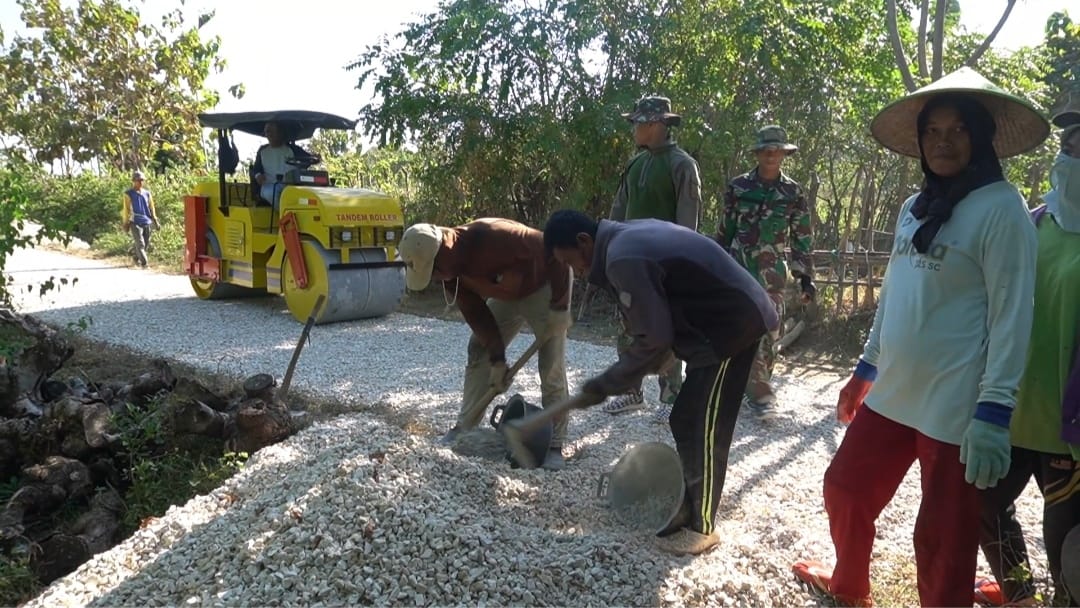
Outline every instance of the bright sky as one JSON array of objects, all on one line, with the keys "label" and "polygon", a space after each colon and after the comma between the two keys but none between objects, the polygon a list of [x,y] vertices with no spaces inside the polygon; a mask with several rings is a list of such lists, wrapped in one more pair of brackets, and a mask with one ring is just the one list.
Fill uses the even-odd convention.
[{"label": "bright sky", "polygon": [[[207,36],[221,35],[221,52],[228,64],[224,73],[212,76],[208,84],[223,96],[216,111],[248,111],[278,109],[317,109],[355,119],[360,108],[372,99],[372,89],[356,90],[358,71],[348,72],[343,68],[383,34],[396,34],[407,23],[437,8],[439,0],[233,0],[226,2],[210,0],[186,0],[185,13],[191,19],[210,6],[216,9],[216,16],[206,27]],[[1038,44],[1042,39],[1045,22],[1050,13],[1066,9],[1074,19],[1080,19],[1080,0],[1021,0],[997,39],[994,47],[1009,48]],[[989,33],[1006,5],[1006,0],[961,0],[962,24],[975,31]],[[15,0],[4,0],[0,2],[0,25],[9,37],[22,28]],[[179,0],[145,0],[139,6],[144,18],[155,18],[179,5]],[[236,139],[242,158],[250,156],[263,139],[238,133]],[[228,87],[241,81],[247,90],[243,100],[234,100],[227,92]],[[76,0],[61,0],[64,5],[74,5]]]}]

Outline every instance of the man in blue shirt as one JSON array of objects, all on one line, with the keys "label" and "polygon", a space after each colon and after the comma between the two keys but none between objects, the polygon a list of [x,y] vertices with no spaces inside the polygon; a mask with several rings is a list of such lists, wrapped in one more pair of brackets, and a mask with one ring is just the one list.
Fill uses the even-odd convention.
[{"label": "man in blue shirt", "polygon": [[123,229],[131,233],[134,243],[134,257],[137,264],[142,267],[147,267],[147,254],[150,244],[151,228],[159,228],[151,192],[143,187],[145,176],[141,171],[134,171],[132,187],[124,193],[123,201],[122,222]]}]

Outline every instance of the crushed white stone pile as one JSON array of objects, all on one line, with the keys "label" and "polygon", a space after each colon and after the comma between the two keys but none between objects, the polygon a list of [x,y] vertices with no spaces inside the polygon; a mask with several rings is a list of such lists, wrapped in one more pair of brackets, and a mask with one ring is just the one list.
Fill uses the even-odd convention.
[{"label": "crushed white stone pile", "polygon": [[[671,440],[669,430],[651,422],[652,409],[612,417],[595,408],[572,416],[567,468],[560,472],[514,470],[489,454],[463,455],[436,443],[456,416],[468,329],[462,324],[397,314],[386,318],[314,327],[293,381],[293,388],[355,411],[310,428],[255,455],[244,470],[214,492],[173,508],[126,541],[53,584],[27,606],[93,605],[507,605],[817,605],[792,581],[789,564],[809,556],[831,562],[832,550],[821,498],[821,477],[844,432],[833,422],[834,397],[845,377],[832,371],[789,370],[778,379],[782,417],[768,425],[740,416],[718,520],[720,547],[699,558],[673,558],[655,549],[649,536],[624,524],[595,496],[599,479],[632,444]],[[237,377],[258,372],[283,373],[300,332],[279,298],[208,303],[193,298],[185,278],[120,268],[49,252],[17,253],[9,265],[23,310],[60,326],[91,316],[88,336]],[[910,568],[912,527],[919,493],[915,466],[880,520],[874,568]],[[614,349],[573,341],[567,347],[572,387],[611,363]],[[1038,498],[1029,490],[1018,507],[1039,568],[1045,569],[1041,548]],[[40,298],[18,288],[47,278],[78,275],[78,283]],[[540,403],[534,361],[524,368],[511,390]],[[532,337],[520,336],[507,355],[515,358]],[[648,378],[646,394],[656,403],[656,380]]]}]

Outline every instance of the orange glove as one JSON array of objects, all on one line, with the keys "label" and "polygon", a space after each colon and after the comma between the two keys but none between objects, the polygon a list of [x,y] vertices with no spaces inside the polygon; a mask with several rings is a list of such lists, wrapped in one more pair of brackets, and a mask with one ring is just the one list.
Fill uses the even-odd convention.
[{"label": "orange glove", "polygon": [[852,421],[858,409],[863,403],[870,390],[877,373],[876,367],[864,361],[860,360],[852,376],[840,392],[837,405],[837,419],[839,423],[846,425]]}]

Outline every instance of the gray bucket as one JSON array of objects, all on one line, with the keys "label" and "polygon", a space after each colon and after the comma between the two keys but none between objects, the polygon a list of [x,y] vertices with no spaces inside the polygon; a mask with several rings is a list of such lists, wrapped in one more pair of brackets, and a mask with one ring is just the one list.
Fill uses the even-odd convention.
[{"label": "gray bucket", "polygon": [[677,515],[685,497],[685,484],[679,456],[671,446],[660,442],[647,442],[633,447],[626,451],[610,472],[600,474],[597,497],[605,500],[614,511],[619,520],[634,529],[645,528],[657,533],[665,529]]}]

